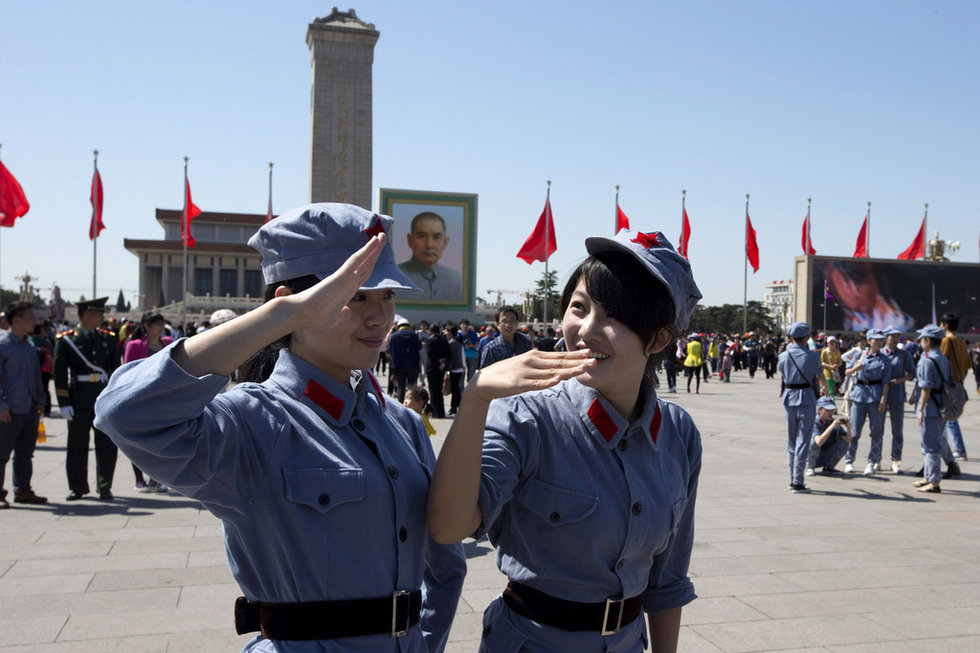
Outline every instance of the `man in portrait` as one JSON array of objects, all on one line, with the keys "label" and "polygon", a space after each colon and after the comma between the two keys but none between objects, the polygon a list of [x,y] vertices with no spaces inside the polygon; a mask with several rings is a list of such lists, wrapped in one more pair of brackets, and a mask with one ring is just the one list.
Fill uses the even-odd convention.
[{"label": "man in portrait", "polygon": [[438,263],[451,239],[446,233],[445,221],[441,216],[433,212],[426,211],[418,214],[412,219],[409,233],[407,235],[407,243],[412,252],[412,257],[407,261],[398,264],[398,268],[414,283],[422,289],[421,295],[413,295],[411,299],[456,301],[462,299],[462,286],[459,271]]}]

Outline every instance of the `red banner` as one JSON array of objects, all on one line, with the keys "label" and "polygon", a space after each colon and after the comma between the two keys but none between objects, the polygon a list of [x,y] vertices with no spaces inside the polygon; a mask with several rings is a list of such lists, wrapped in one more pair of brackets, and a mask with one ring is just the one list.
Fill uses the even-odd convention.
[{"label": "red banner", "polygon": [[30,206],[22,188],[19,183],[9,170],[0,161],[0,227],[12,227],[16,219],[26,214],[29,210]]},{"label": "red banner", "polygon": [[756,232],[752,226],[748,213],[746,213],[746,254],[749,263],[752,267],[754,273],[758,271],[759,267],[759,251],[757,243]]},{"label": "red banner", "polygon": [[802,248],[805,255],[815,255],[816,252],[812,245],[812,241],[810,237],[809,229],[810,225],[809,222],[810,218],[809,211],[803,222],[802,235]]},{"label": "red banner", "polygon": [[617,233],[623,229],[629,229],[630,227],[629,219],[619,206],[617,201],[617,207],[616,226],[615,233]]},{"label": "red banner", "polygon": [[[517,256],[530,264],[534,261],[545,261],[557,248],[552,212],[550,205],[550,198],[548,198],[543,211],[532,232],[520,249]],[[546,230],[547,232],[547,246],[546,243]]]},{"label": "red banner", "polygon": [[685,208],[683,209],[682,230],[679,242],[679,247],[678,251],[685,259],[689,259],[689,250],[688,250],[691,231],[688,215]]},{"label": "red banner", "polygon": [[103,188],[99,171],[96,169],[93,176],[90,194],[90,203],[93,208],[93,214],[90,223],[89,236],[92,241],[106,228],[102,221],[103,205]]},{"label": "red banner", "polygon": [[909,247],[897,256],[897,259],[913,260],[925,257],[925,237],[926,219],[924,216],[920,229],[912,243]]},{"label": "red banner", "polygon": [[857,239],[855,250],[853,256],[855,258],[868,258],[867,245],[867,233],[869,216],[866,215]]},{"label": "red banner", "polygon": [[191,233],[191,221],[202,212],[192,201],[191,190],[189,184],[189,180],[185,180],[186,202],[182,216],[181,235],[189,248],[195,247],[196,242]]}]

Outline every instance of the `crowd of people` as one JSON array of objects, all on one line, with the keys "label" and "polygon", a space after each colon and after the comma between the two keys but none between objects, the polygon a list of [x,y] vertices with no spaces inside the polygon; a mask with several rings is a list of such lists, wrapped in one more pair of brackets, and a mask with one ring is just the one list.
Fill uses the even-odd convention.
[{"label": "crowd of people", "polygon": [[[689,264],[661,234],[622,230],[613,238],[587,238],[588,257],[571,275],[561,295],[561,328],[521,327],[517,309],[503,305],[489,324],[395,320],[394,293],[420,290],[396,263],[387,239],[393,220],[350,205],[316,203],[283,214],[261,228],[248,243],[261,254],[267,301],[242,317],[227,311],[200,325],[172,328],[160,314],[148,313],[136,324],[105,321],[105,298],[79,303],[77,324],[38,324],[30,304],[10,304],[0,343],[0,479],[13,452],[14,502],[44,503],[29,485],[38,417],[52,411],[44,389],[52,379],[60,414],[69,420],[66,463],[70,502],[89,495],[88,446],[94,432],[98,500],[110,501],[118,449],[131,459],[137,492],[174,491],[197,500],[223,522],[227,555],[243,594],[234,607],[237,633],[258,632],[245,651],[323,650],[438,651],[444,648],[466,572],[461,540],[488,535],[509,584],[485,611],[481,650],[639,651],[675,651],[682,608],[696,596],[688,573],[701,460],[701,438],[691,415],[658,394],[661,373],[671,394],[683,368],[688,393],[700,394],[702,382],[731,382],[733,373],[779,375],[787,425],[790,489],[807,493],[806,476],[853,469],[865,422],[871,437],[865,475],[881,472],[885,416],[892,419],[891,471],[902,474],[904,402],[914,404],[925,459],[918,491],[939,493],[943,459],[952,477],[967,454],[958,423],[943,416],[943,384],[974,371],[980,395],[980,350],[967,351],[952,313],[904,343],[897,328],[853,336],[816,334],[799,322],[782,335],[688,333],[691,313],[701,297]],[[435,418],[453,420],[438,461],[430,442]]]}]

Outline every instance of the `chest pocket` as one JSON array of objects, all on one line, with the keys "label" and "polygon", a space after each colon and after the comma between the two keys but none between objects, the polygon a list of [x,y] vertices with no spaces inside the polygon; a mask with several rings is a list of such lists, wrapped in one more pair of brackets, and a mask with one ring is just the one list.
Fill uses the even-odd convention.
[{"label": "chest pocket", "polygon": [[338,468],[283,469],[283,473],[286,497],[291,501],[314,509],[321,513],[326,513],[336,506],[363,499],[363,470],[355,467]]},{"label": "chest pocket", "polygon": [[598,497],[587,493],[558,487],[536,479],[529,482],[525,491],[523,504],[532,512],[552,526],[559,526],[578,522],[586,518],[596,509],[598,502]]}]

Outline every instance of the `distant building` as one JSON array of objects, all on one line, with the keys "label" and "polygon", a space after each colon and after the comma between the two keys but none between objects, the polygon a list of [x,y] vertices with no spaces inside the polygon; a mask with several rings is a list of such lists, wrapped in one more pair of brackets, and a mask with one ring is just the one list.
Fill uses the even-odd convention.
[{"label": "distant building", "polygon": [[[195,297],[212,298],[208,305],[247,308],[261,301],[265,285],[261,274],[259,254],[245,243],[265,222],[266,214],[251,214],[203,212],[193,220],[191,230],[197,246],[188,249],[188,266],[187,293]],[[156,219],[164,230],[164,240],[124,239],[124,247],[139,258],[139,310],[144,311],[183,300],[183,245],[180,232],[182,210],[156,209]],[[219,298],[227,301],[215,302]]]},{"label": "distant building", "polygon": [[778,325],[780,333],[784,333],[793,321],[793,281],[774,281],[770,284],[762,285],[767,291],[764,296],[763,303],[768,314]]}]

